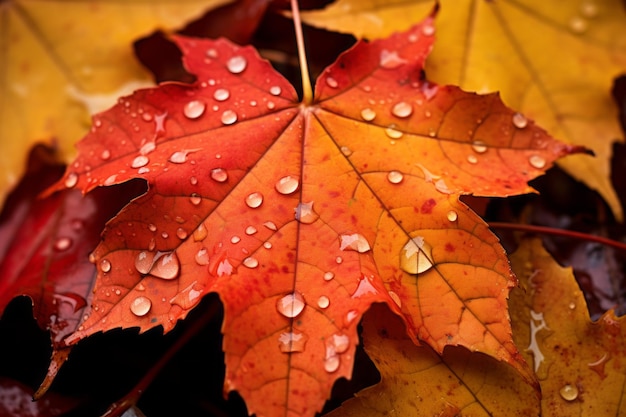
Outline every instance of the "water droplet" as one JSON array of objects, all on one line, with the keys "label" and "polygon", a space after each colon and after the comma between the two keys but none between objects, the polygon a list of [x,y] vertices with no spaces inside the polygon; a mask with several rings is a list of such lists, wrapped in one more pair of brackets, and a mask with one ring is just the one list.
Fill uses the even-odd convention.
[{"label": "water droplet", "polygon": [[371,249],[370,245],[366,238],[360,234],[355,233],[350,235],[339,235],[340,243],[340,250],[352,250],[356,251],[360,253],[365,253]]},{"label": "water droplet", "polygon": [[149,298],[143,296],[139,296],[131,302],[130,309],[132,313],[140,317],[145,316],[150,311],[152,304]]},{"label": "water droplet", "polygon": [[192,152],[194,152],[197,150],[182,150],[184,151],[179,151],[175,152],[170,156],[168,160],[173,163],[180,164],[184,164],[187,160],[187,155]]},{"label": "water droplet", "polygon": [[182,240],[186,239],[188,235],[187,231],[182,228],[178,228],[176,232],[177,237]]},{"label": "water droplet", "polygon": [[569,20],[569,27],[572,32],[576,34],[580,34],[584,33],[587,29],[588,27],[588,23],[585,19],[578,16],[575,16]]},{"label": "water droplet", "polygon": [[474,141],[472,144],[472,148],[475,152],[480,153],[485,153],[488,149],[485,143],[481,141]]},{"label": "water droplet", "polygon": [[320,216],[314,211],[313,206],[313,201],[308,203],[299,203],[295,209],[294,208],[295,214],[295,219],[304,224],[310,224],[316,221]]},{"label": "water droplet", "polygon": [[394,69],[399,67],[407,62],[406,60],[400,57],[396,51],[390,51],[383,49],[380,54],[380,58],[379,63],[382,68],[389,69]]},{"label": "water droplet", "polygon": [[277,301],[276,307],[279,313],[288,318],[294,318],[301,314],[304,309],[305,305],[305,301],[303,297],[298,291],[288,294],[283,297]]},{"label": "water droplet", "polygon": [[426,36],[432,36],[435,32],[435,28],[433,25],[429,24],[424,24],[422,27],[422,34]]},{"label": "water droplet", "polygon": [[369,108],[364,108],[366,109],[361,110],[361,115],[362,119],[366,121],[370,121],[374,120],[376,116],[376,112]]},{"label": "water droplet", "polygon": [[299,352],[304,351],[306,342],[308,338],[304,333],[295,331],[293,332],[282,332],[278,339],[280,351],[284,353]]},{"label": "water droplet", "polygon": [[135,260],[135,267],[139,273],[144,274],[148,274],[154,263],[155,252],[141,251],[137,256]]},{"label": "water droplet", "polygon": [[567,384],[561,388],[559,392],[560,392],[561,397],[567,401],[573,401],[577,399],[578,397],[579,392],[577,387],[573,385]]},{"label": "water droplet", "polygon": [[330,356],[325,359],[324,368],[327,372],[332,373],[336,371],[339,368],[340,364],[340,360],[339,356],[335,355],[331,355],[333,356]]},{"label": "water droplet", "polygon": [[259,266],[259,262],[256,258],[252,257],[247,257],[242,262],[244,266],[251,269],[255,268]]},{"label": "water droplet", "polygon": [[275,185],[276,190],[280,193],[284,195],[292,194],[294,192],[298,189],[299,183],[298,179],[291,176],[286,176],[278,180],[278,181]]},{"label": "water droplet", "polygon": [[428,270],[433,267],[432,258],[432,247],[424,241],[423,237],[417,236],[409,240],[402,249],[400,255],[400,268],[410,274],[419,274]]},{"label": "water droplet", "polygon": [[470,164],[476,164],[478,162],[478,158],[474,155],[468,155],[467,160]]},{"label": "water droplet", "polygon": [[337,256],[335,260],[335,261],[337,264],[341,264],[343,262],[343,258],[341,256]]},{"label": "water droplet", "polygon": [[78,175],[75,173],[69,173],[66,178],[64,184],[66,188],[71,188],[75,187],[78,181]]},{"label": "water droplet", "polygon": [[330,306],[330,301],[328,297],[326,296],[320,296],[317,303],[320,308],[325,309]]},{"label": "water droplet", "polygon": [[263,202],[263,196],[261,193],[257,192],[253,192],[246,197],[245,201],[248,207],[252,208],[256,208],[260,207]]},{"label": "water droplet", "polygon": [[176,254],[173,250],[172,252],[157,252],[154,258],[154,263],[149,272],[149,274],[158,278],[169,280],[177,277],[180,271],[180,263]]},{"label": "water droplet", "polygon": [[221,168],[216,168],[212,170],[210,175],[212,179],[218,182],[222,183],[228,180],[228,175],[227,171]]},{"label": "water droplet", "polygon": [[586,1],[581,4],[580,11],[585,17],[592,18],[598,15],[598,8],[596,4],[592,1]]},{"label": "water droplet", "polygon": [[263,224],[266,228],[270,230],[275,231],[277,230],[277,227],[275,223],[270,221],[268,221]]},{"label": "water droplet", "polygon": [[234,111],[230,110],[225,110],[227,111],[224,111],[221,117],[221,122],[225,125],[229,125],[233,124],[237,121],[238,117],[236,113]]},{"label": "water droplet", "polygon": [[132,161],[131,166],[133,168],[139,168],[143,167],[148,164],[149,160],[145,155],[139,155]]},{"label": "water droplet", "polygon": [[323,277],[325,281],[329,281],[333,279],[335,275],[333,272],[328,271],[328,272],[325,273]]},{"label": "water droplet", "polygon": [[387,176],[388,181],[393,184],[398,184],[402,182],[403,180],[403,175],[401,172],[397,171],[393,170],[395,171],[390,171]]},{"label": "water droplet", "polygon": [[208,251],[207,249],[203,247],[195,254],[195,260],[197,264],[202,266],[210,264],[209,263],[209,258]]},{"label": "water droplet", "polygon": [[204,111],[205,113],[206,106],[204,102],[197,100],[192,100],[185,104],[184,109],[183,107],[183,112],[186,117],[190,119],[196,119],[203,115]]},{"label": "water droplet", "polygon": [[344,334],[333,334],[329,339],[329,345],[333,348],[334,352],[339,353],[345,353],[348,349],[350,345],[350,340],[348,336]]},{"label": "water droplet", "polygon": [[120,294],[121,296],[121,291],[120,289],[116,289],[114,292],[115,294],[119,296]]},{"label": "water droplet", "polygon": [[226,100],[230,97],[230,93],[227,89],[219,88],[220,89],[216,89],[213,95],[214,99],[221,102]]},{"label": "water droplet", "polygon": [[246,69],[247,65],[247,61],[245,57],[241,56],[233,56],[228,60],[226,64],[228,71],[229,71],[233,74],[237,74],[241,73]]},{"label": "water droplet", "polygon": [[528,121],[524,115],[520,113],[515,113],[512,118],[512,121],[515,127],[522,129],[526,127],[528,122]]},{"label": "water droplet", "polygon": [[395,104],[392,109],[392,114],[397,117],[401,118],[405,118],[409,117],[412,113],[413,112],[413,108],[409,103],[405,102],[400,102],[396,104]]},{"label": "water droplet", "polygon": [[151,232],[155,232],[157,229],[156,225],[152,224],[150,224],[149,223],[148,228]]},{"label": "water droplet", "polygon": [[447,214],[447,219],[452,222],[456,221],[458,219],[458,215],[454,210],[450,210]]},{"label": "water droplet", "polygon": [[366,275],[362,275],[358,285],[355,291],[352,295],[352,298],[358,298],[363,296],[367,294],[377,294],[378,292],[369,279]]},{"label": "water droplet", "polygon": [[66,250],[71,246],[72,242],[71,238],[64,237],[56,240],[54,247],[57,251],[62,251]]},{"label": "water droplet", "polygon": [[529,162],[534,168],[541,169],[545,167],[546,165],[546,161],[542,156],[538,155],[534,155],[529,158]]},{"label": "water droplet", "polygon": [[395,125],[391,125],[385,129],[385,132],[388,137],[392,139],[398,139],[402,137],[404,133],[400,131],[395,129]]},{"label": "water droplet", "polygon": [[206,51],[206,55],[210,58],[216,58],[218,57],[218,53],[216,49],[211,48]]},{"label": "water droplet", "polygon": [[111,269],[111,263],[107,259],[103,259],[100,263],[100,268],[102,272],[106,273],[110,271]]},{"label": "water droplet", "polygon": [[105,149],[101,152],[100,157],[103,160],[108,160],[111,156],[111,155],[110,151]]},{"label": "water droplet", "polygon": [[267,241],[263,243],[263,247],[268,250],[272,248],[272,243],[268,241]]},{"label": "water droplet", "polygon": [[400,307],[402,306],[402,302],[399,296],[393,291],[389,291],[388,293],[390,297],[398,307]]},{"label": "water droplet", "polygon": [[335,78],[330,77],[326,77],[326,83],[329,87],[333,88],[337,88],[338,87],[338,83]]},{"label": "water droplet", "polygon": [[280,95],[282,91],[281,87],[277,86],[271,86],[269,90],[270,94],[276,96]]},{"label": "water droplet", "polygon": [[345,325],[348,326],[358,317],[358,311],[354,310],[349,310],[346,314],[344,321]]},{"label": "water droplet", "polygon": [[202,199],[198,194],[194,193],[190,196],[190,200],[191,204],[195,205],[199,205],[202,201]]},{"label": "water droplet", "polygon": [[191,176],[193,177],[190,177],[190,184],[192,185],[196,185],[198,184],[198,180],[195,176]]},{"label": "water droplet", "polygon": [[242,239],[238,236],[232,236],[230,240],[230,241],[232,244],[236,244],[240,242],[241,240]]},{"label": "water droplet", "polygon": [[207,237],[208,233],[207,229],[204,225],[204,223],[200,223],[196,229],[194,230],[193,235],[194,241],[198,242],[203,240]]},{"label": "water droplet", "polygon": [[571,310],[574,310],[576,308],[576,304],[574,302],[570,302],[568,306]]},{"label": "water droplet", "polygon": [[248,226],[245,231],[246,234],[248,235],[252,235],[256,233],[257,233],[257,229],[253,226]]}]

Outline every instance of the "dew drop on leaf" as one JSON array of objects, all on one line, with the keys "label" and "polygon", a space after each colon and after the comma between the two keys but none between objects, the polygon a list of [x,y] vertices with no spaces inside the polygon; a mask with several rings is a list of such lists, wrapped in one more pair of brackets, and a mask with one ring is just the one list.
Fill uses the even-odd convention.
[{"label": "dew drop on leaf", "polygon": [[208,251],[207,249],[203,247],[195,254],[195,260],[197,264],[202,266],[207,265],[209,264],[209,260]]},{"label": "dew drop on leaf", "polygon": [[132,161],[131,166],[133,168],[139,168],[143,167],[148,164],[149,160],[147,156],[143,155],[139,155]]},{"label": "dew drop on leaf", "polygon": [[328,297],[326,296],[320,296],[317,303],[319,308],[325,309],[329,307],[330,303],[330,301]]},{"label": "dew drop on leaf", "polygon": [[339,356],[335,355],[331,355],[333,356],[328,356],[325,360],[324,364],[324,368],[327,372],[332,373],[336,371],[339,368],[340,364],[340,360]]},{"label": "dew drop on leaf", "polygon": [[327,273],[326,271],[323,277],[325,281],[329,281],[333,279],[335,275],[333,272],[329,271]]},{"label": "dew drop on leaf", "polygon": [[242,262],[244,266],[248,268],[253,269],[259,266],[259,263],[257,259],[253,257],[247,257]]},{"label": "dew drop on leaf", "polygon": [[330,77],[326,77],[326,83],[329,87],[333,88],[337,88],[338,87],[338,83],[335,78]]},{"label": "dew drop on leaf", "polygon": [[139,273],[144,274],[148,274],[154,263],[155,252],[141,251],[137,256],[135,260],[135,267]]},{"label": "dew drop on leaf", "polygon": [[219,88],[220,89],[216,89],[213,95],[214,99],[221,102],[226,100],[230,97],[230,93],[227,89]]},{"label": "dew drop on leaf", "polygon": [[245,201],[247,206],[251,208],[256,208],[260,207],[263,202],[263,196],[261,193],[257,192],[253,192],[246,197]]},{"label": "dew drop on leaf", "polygon": [[276,96],[280,95],[282,91],[280,86],[271,86],[269,90],[270,94]]},{"label": "dew drop on leaf", "polygon": [[453,222],[457,220],[458,219],[458,215],[454,210],[450,210],[447,214],[447,219],[451,222]]},{"label": "dew drop on leaf", "polygon": [[304,333],[300,332],[282,332],[278,339],[280,351],[284,353],[298,352],[302,352],[305,348],[306,342],[308,338]]},{"label": "dew drop on leaf", "polygon": [[182,228],[178,228],[176,232],[177,237],[182,240],[186,239],[188,235],[187,231]]},{"label": "dew drop on leaf", "polygon": [[109,150],[103,150],[100,155],[100,158],[103,160],[108,160],[111,156],[111,154]]},{"label": "dew drop on leaf", "polygon": [[390,297],[398,307],[402,307],[402,302],[399,296],[393,291],[389,291],[388,293]]},{"label": "dew drop on leaf", "polygon": [[234,111],[230,110],[225,110],[227,111],[224,111],[221,117],[221,122],[225,125],[231,125],[235,123],[237,121],[238,117],[236,113]]},{"label": "dew drop on leaf", "polygon": [[344,321],[345,325],[348,326],[357,318],[358,314],[359,313],[355,310],[349,310],[346,314]]},{"label": "dew drop on leaf", "polygon": [[67,238],[68,237],[64,237],[56,240],[54,247],[57,251],[62,251],[66,250],[70,247],[72,243],[71,239]]},{"label": "dew drop on leaf", "polygon": [[367,294],[377,294],[378,292],[372,284],[370,280],[366,275],[362,275],[358,285],[354,293],[352,294],[352,298],[358,298],[363,296]]},{"label": "dew drop on leaf", "polygon": [[400,268],[410,274],[417,274],[422,273],[432,268],[433,264],[431,260],[432,258],[432,247],[424,241],[423,237],[417,236],[409,240],[402,249],[400,255]]},{"label": "dew drop on leaf", "polygon": [[171,154],[168,160],[173,163],[180,164],[184,164],[187,160],[187,154],[191,151],[185,150],[183,151],[178,151]]},{"label": "dew drop on leaf", "polygon": [[542,156],[538,155],[534,155],[529,158],[529,162],[534,168],[541,169],[545,167],[546,165],[546,161]]},{"label": "dew drop on leaf", "polygon": [[222,183],[228,180],[228,175],[227,171],[221,168],[216,168],[212,170],[210,175],[212,179],[218,182]]},{"label": "dew drop on leaf", "polygon": [[75,187],[78,181],[78,175],[75,173],[69,173],[64,182],[65,187],[67,188],[71,188]]},{"label": "dew drop on leaf", "polygon": [[268,221],[263,224],[266,228],[270,230],[275,231],[277,230],[277,227],[275,223],[270,221]]},{"label": "dew drop on leaf", "polygon": [[361,115],[362,119],[366,121],[370,121],[374,120],[376,116],[376,112],[373,110],[369,108],[366,108],[361,110]]},{"label": "dew drop on leaf", "polygon": [[478,158],[474,155],[469,155],[468,154],[467,161],[472,164],[476,164],[478,162]]},{"label": "dew drop on leaf", "polygon": [[352,155],[352,151],[349,147],[345,146],[342,146],[340,149],[343,155],[348,157]]},{"label": "dew drop on leaf", "polygon": [[515,113],[512,118],[513,125],[518,128],[522,129],[526,127],[528,122],[526,118],[523,114],[519,113]]},{"label": "dew drop on leaf", "polygon": [[580,7],[580,11],[585,17],[592,18],[598,15],[598,8],[596,4],[592,1],[584,1]]},{"label": "dew drop on leaf", "polygon": [[304,309],[305,305],[305,301],[303,297],[298,291],[288,294],[283,297],[277,301],[276,307],[278,312],[284,316],[288,318],[294,318],[301,314]]},{"label": "dew drop on leaf", "polygon": [[232,244],[236,244],[240,242],[241,240],[241,238],[240,237],[235,235],[231,237],[230,241]]},{"label": "dew drop on leaf", "polygon": [[388,181],[393,184],[398,184],[402,182],[404,177],[402,173],[394,170],[395,171],[390,171],[387,176]]},{"label": "dew drop on leaf", "polygon": [[149,274],[158,278],[169,280],[178,277],[180,270],[180,263],[178,257],[174,251],[170,252],[157,252],[154,258],[154,263],[149,272]]},{"label": "dew drop on leaf", "polygon": [[406,118],[408,117],[412,114],[413,110],[412,106],[409,103],[405,102],[400,102],[396,104],[395,104],[392,109],[392,114],[397,117],[402,118]]},{"label": "dew drop on leaf", "polygon": [[348,336],[344,334],[334,334],[329,338],[329,343],[333,348],[336,353],[343,353],[347,351],[350,345],[350,341]]},{"label": "dew drop on leaf", "polygon": [[145,316],[151,310],[152,302],[148,298],[143,296],[139,296],[131,302],[130,309],[132,313],[139,317]]},{"label": "dew drop on leaf", "polygon": [[561,388],[559,392],[560,392],[561,397],[567,401],[573,401],[577,399],[578,397],[579,392],[577,387],[573,385],[567,384]]},{"label": "dew drop on leaf", "polygon": [[578,16],[575,16],[569,20],[569,27],[572,32],[576,34],[581,34],[585,32],[587,30],[588,24],[586,20]]},{"label": "dew drop on leaf", "polygon": [[191,204],[198,206],[202,201],[202,199],[198,194],[194,193],[190,196],[190,200]]},{"label": "dew drop on leaf", "polygon": [[208,233],[207,229],[204,225],[204,223],[200,223],[193,233],[193,237],[194,241],[198,242],[203,240],[207,237]]},{"label": "dew drop on leaf", "polygon": [[275,186],[276,190],[280,193],[284,195],[291,194],[297,190],[299,185],[299,181],[295,178],[291,176],[285,176],[278,180]]},{"label": "dew drop on leaf", "polygon": [[253,226],[249,226],[245,229],[245,233],[248,235],[252,235],[256,233],[257,233],[257,229]]},{"label": "dew drop on leaf", "polygon": [[192,100],[185,104],[183,109],[183,113],[187,118],[192,119],[196,119],[200,117],[204,114],[206,107],[205,103],[201,101],[197,100]]},{"label": "dew drop on leaf", "polygon": [[241,73],[246,69],[247,65],[247,61],[245,57],[241,56],[235,56],[233,57],[232,57],[227,61],[226,66],[229,72],[233,74],[237,74]]},{"label": "dew drop on leaf", "polygon": [[340,250],[351,250],[356,251],[360,253],[365,253],[371,249],[370,245],[366,238],[360,234],[354,233],[356,234],[347,234],[339,236],[340,244]]},{"label": "dew drop on leaf", "polygon": [[398,139],[402,137],[403,136],[403,132],[399,131],[400,130],[395,129],[395,125],[390,125],[389,127],[385,129],[385,132],[388,137],[392,139]]},{"label": "dew drop on leaf", "polygon": [[434,26],[429,24],[425,24],[422,28],[422,34],[426,36],[432,36],[435,32],[435,28]]},{"label": "dew drop on leaf", "polygon": [[407,62],[406,60],[400,57],[396,51],[390,51],[383,49],[380,54],[380,58],[379,63],[382,68],[389,69],[394,69],[399,67]]},{"label": "dew drop on leaf", "polygon": [[485,153],[487,150],[488,149],[485,143],[481,141],[474,141],[472,144],[472,148],[475,152],[480,153]]},{"label": "dew drop on leaf", "polygon": [[105,273],[109,272],[111,269],[111,263],[107,259],[103,259],[100,263],[100,270]]},{"label": "dew drop on leaf", "polygon": [[306,224],[310,224],[316,221],[320,216],[314,211],[313,206],[313,202],[308,203],[299,203],[295,209],[294,208],[295,214],[295,218],[301,223]]}]

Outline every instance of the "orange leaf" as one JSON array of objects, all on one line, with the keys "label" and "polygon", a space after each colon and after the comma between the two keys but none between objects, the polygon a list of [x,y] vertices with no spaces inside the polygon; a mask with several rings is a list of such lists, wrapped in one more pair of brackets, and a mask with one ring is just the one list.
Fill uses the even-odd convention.
[{"label": "orange leaf", "polygon": [[624,318],[617,318],[613,311],[608,311],[596,322],[591,322],[584,297],[575,280],[571,268],[561,268],[542,246],[540,238],[523,240],[519,248],[511,257],[512,266],[520,279],[521,289],[512,291],[510,303],[515,339],[518,346],[528,346],[523,354],[529,362],[533,364],[541,386],[542,394],[542,416],[549,417],[622,415],[625,410],[623,402],[626,346],[623,330]]},{"label": "orange leaf", "polygon": [[422,64],[432,44],[432,18],[404,33],[371,43],[359,43],[319,76],[314,103],[299,103],[293,87],[250,47],[240,47],[222,39],[214,41],[177,37],[187,67],[199,80],[193,85],[169,83],[122,98],[114,108],[95,117],[92,132],[78,145],[79,156],[58,187],[78,187],[85,191],[139,177],[151,184],[147,194],[131,202],[105,229],[102,244],[92,253],[99,273],[90,317],[67,341],[70,345],[95,332],[121,327],[138,327],[143,331],[159,325],[167,331],[209,292],[218,292],[225,306],[226,391],[237,389],[246,400],[249,412],[261,415],[311,415],[320,410],[336,378],[351,376],[359,319],[373,302],[386,302],[405,322],[413,341],[424,340],[440,353],[446,345],[462,345],[509,363],[531,381],[533,377],[513,344],[506,306],[508,291],[515,283],[504,252],[483,221],[458,200],[459,194],[508,195],[530,191],[526,181],[541,174],[557,157],[582,150],[556,142],[537,126],[504,106],[495,94],[483,97],[427,82],[422,75]]}]

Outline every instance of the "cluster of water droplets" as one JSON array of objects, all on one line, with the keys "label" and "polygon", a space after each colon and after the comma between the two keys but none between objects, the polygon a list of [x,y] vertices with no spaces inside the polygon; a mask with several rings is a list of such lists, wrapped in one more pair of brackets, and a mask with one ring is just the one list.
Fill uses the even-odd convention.
[{"label": "cluster of water droplets", "polygon": [[578,13],[573,15],[569,20],[568,23],[569,30],[576,35],[582,35],[588,30],[589,26],[589,21],[597,17],[599,13],[599,8],[594,0],[584,0],[579,4]]}]

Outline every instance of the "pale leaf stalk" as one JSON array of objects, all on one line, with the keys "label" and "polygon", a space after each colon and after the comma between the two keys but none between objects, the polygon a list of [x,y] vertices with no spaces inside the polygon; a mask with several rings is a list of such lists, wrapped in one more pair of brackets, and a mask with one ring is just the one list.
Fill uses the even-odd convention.
[{"label": "pale leaf stalk", "polygon": [[296,36],[297,46],[301,73],[303,93],[303,104],[311,104],[313,100],[313,93],[308,68],[302,30],[302,26],[299,11],[298,0],[291,0],[291,5],[294,25]]}]

